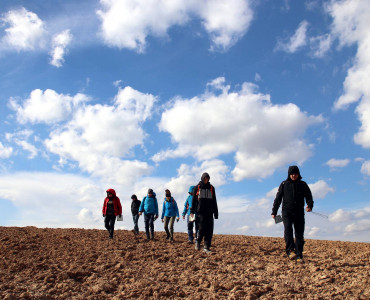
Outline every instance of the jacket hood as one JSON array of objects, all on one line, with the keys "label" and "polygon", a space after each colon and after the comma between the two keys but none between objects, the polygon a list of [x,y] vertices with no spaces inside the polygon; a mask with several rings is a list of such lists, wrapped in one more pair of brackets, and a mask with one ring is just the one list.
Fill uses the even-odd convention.
[{"label": "jacket hood", "polygon": [[204,173],[203,173],[201,177],[201,181],[205,180],[204,179],[204,178],[208,178],[209,181],[210,179],[210,175],[206,172]]},{"label": "jacket hood", "polygon": [[[155,194],[154,190],[152,194],[155,199],[156,196],[156,192]],[[148,199],[149,198],[149,194],[147,194]]]},{"label": "jacket hood", "polygon": [[192,193],[195,187],[196,186],[190,186],[188,193]]},{"label": "jacket hood", "polygon": [[116,193],[114,189],[109,189],[105,192],[113,194],[114,196],[115,197],[116,197]]},{"label": "jacket hood", "polygon": [[298,174],[298,178],[299,180],[302,179],[301,174],[300,176],[300,171],[298,167],[294,165],[295,166],[289,166],[288,171],[288,175],[287,180],[290,180],[290,175],[296,173]]}]

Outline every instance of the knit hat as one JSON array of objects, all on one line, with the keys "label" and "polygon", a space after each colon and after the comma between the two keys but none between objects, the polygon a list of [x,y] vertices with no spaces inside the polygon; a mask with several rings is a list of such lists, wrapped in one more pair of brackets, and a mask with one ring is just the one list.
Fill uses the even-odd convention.
[{"label": "knit hat", "polygon": [[134,193],[131,197],[131,199],[136,200],[137,200],[137,197]]},{"label": "knit hat", "polygon": [[166,188],[165,193],[166,197],[171,197],[171,192],[167,189]]},{"label": "knit hat", "polygon": [[153,189],[148,189],[148,194],[153,194]]}]

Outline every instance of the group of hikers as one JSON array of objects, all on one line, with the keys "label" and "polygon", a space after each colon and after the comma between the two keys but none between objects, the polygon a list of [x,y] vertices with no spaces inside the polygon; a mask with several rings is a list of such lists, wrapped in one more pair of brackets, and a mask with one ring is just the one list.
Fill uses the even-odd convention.
[{"label": "group of hikers", "polygon": [[[313,205],[313,201],[312,194],[308,185],[302,179],[298,166],[290,166],[288,170],[288,177],[280,185],[274,201],[271,215],[275,220],[280,206],[282,202],[282,219],[284,226],[284,237],[286,246],[285,251],[290,260],[296,259],[297,262],[303,262],[304,231],[305,225],[305,217],[304,206],[306,201],[306,212],[312,211]],[[209,254],[211,245],[214,227],[214,219],[218,219],[218,209],[214,185],[210,184],[210,177],[208,173],[203,173],[198,184],[189,188],[188,195],[184,205],[184,209],[182,215],[183,219],[187,218],[188,239],[188,243],[193,244],[195,240],[195,249],[200,251],[200,246],[204,238],[204,251]],[[136,235],[139,234],[138,220],[141,215],[144,215],[145,231],[147,240],[154,240],[154,221],[159,217],[158,204],[155,192],[150,188],[147,194],[140,202],[136,195],[132,195],[131,211],[133,217],[134,227],[133,231]],[[104,201],[103,210],[103,215],[105,222],[105,227],[109,233],[109,238],[113,238],[116,217],[122,218],[122,207],[120,201],[113,189],[107,189],[107,196]],[[171,195],[170,190],[166,189],[163,203],[161,219],[164,224],[167,240],[173,241],[174,223],[180,219],[177,203]],[[194,226],[195,228],[195,238],[194,237]]]},{"label": "group of hikers", "polygon": [[[210,250],[214,226],[214,219],[218,219],[218,210],[215,189],[210,182],[210,177],[208,173],[203,173],[198,184],[189,188],[188,195],[184,205],[184,209],[182,215],[183,219],[187,218],[188,236],[188,242],[194,244],[194,226],[195,228],[195,249],[200,250],[200,245],[204,239],[204,251],[208,253]],[[147,194],[140,202],[136,195],[132,195],[131,209],[134,225],[134,233],[139,235],[138,221],[141,215],[144,215],[145,232],[147,240],[154,240],[154,222],[159,216],[157,196],[153,189],[149,189]],[[178,206],[176,201],[172,196],[170,190],[166,189],[162,209],[161,219],[164,224],[164,228],[166,233],[166,239],[170,241],[174,241],[174,223],[180,219]],[[105,219],[105,227],[109,233],[109,238],[113,240],[114,228],[116,217],[122,218],[122,207],[120,201],[113,189],[107,189],[107,198],[105,198],[102,212]]]}]

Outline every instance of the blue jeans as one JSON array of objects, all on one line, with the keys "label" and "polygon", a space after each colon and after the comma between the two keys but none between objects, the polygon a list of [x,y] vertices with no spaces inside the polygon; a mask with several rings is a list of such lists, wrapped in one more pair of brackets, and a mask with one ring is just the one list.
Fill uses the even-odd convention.
[{"label": "blue jeans", "polygon": [[195,231],[196,235],[195,237],[197,238],[199,230],[199,220],[197,216],[193,222],[189,222],[189,215],[187,215],[187,221],[188,233],[188,237],[189,241],[193,241],[194,240],[193,229],[195,224]]},{"label": "blue jeans", "polygon": [[[155,238],[154,237],[154,214],[145,214],[144,212],[144,219],[146,235],[149,240],[150,236],[151,233],[151,237]],[[150,229],[150,235],[149,233],[149,228]]]},{"label": "blue jeans", "polygon": [[134,227],[134,231],[137,233],[139,233],[138,221],[140,216],[137,214],[133,216]]}]

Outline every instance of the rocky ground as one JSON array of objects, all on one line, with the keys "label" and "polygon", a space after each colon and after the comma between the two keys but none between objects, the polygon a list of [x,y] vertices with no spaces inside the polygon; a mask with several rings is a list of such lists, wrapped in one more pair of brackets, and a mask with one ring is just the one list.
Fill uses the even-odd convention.
[{"label": "rocky ground", "polygon": [[214,237],[213,253],[209,254],[194,249],[193,245],[187,244],[187,235],[182,233],[175,233],[175,242],[171,243],[165,240],[165,233],[158,232],[155,240],[147,242],[143,233],[136,237],[131,231],[117,230],[114,240],[109,240],[107,232],[102,230],[70,229],[43,229],[32,227],[17,228],[13,227],[0,227],[0,299],[130,299],[134,298],[147,299],[152,298],[231,299],[370,299],[369,279],[370,275],[370,244],[332,241],[306,240],[305,249],[305,264],[299,264],[288,260],[284,253],[284,241],[280,238],[220,235]]}]

